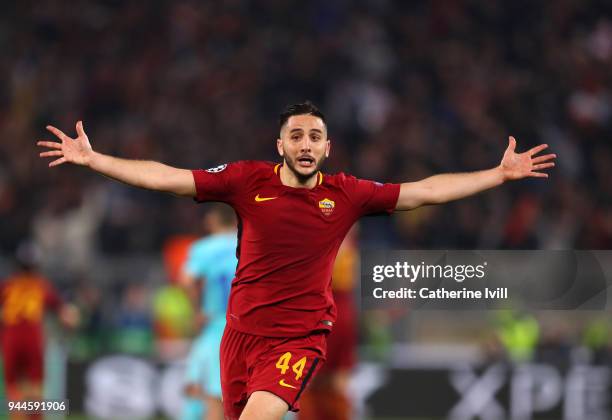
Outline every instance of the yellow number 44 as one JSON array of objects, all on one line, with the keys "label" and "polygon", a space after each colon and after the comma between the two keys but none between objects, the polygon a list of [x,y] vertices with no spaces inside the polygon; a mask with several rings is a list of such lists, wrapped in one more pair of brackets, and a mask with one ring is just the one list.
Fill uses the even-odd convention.
[{"label": "yellow number 44", "polygon": [[[289,352],[286,352],[279,358],[275,366],[281,370],[281,374],[285,374],[289,368],[290,361],[293,355]],[[306,364],[307,358],[304,356],[291,366],[293,372],[296,374],[295,379],[299,380],[301,377]]]}]

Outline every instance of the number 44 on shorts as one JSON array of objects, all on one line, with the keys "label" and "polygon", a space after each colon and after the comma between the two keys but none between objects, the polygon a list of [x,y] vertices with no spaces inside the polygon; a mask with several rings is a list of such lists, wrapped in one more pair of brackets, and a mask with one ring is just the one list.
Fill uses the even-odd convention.
[{"label": "number 44 on shorts", "polygon": [[[280,369],[282,375],[286,374],[288,369],[289,369],[292,356],[291,352],[286,352],[279,358],[276,364],[276,368]],[[293,373],[295,373],[295,380],[298,381],[302,377],[303,371],[306,365],[307,359],[305,355],[291,366]],[[297,389],[297,386],[286,383],[284,379],[281,379],[279,382],[280,386]]]}]

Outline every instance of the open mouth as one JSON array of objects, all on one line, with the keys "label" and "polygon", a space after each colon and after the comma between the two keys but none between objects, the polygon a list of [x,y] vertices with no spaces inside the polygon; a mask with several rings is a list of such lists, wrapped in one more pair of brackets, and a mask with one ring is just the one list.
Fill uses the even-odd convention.
[{"label": "open mouth", "polygon": [[315,159],[311,157],[307,156],[302,156],[297,159],[298,164],[300,167],[309,168],[314,166],[315,164]]}]

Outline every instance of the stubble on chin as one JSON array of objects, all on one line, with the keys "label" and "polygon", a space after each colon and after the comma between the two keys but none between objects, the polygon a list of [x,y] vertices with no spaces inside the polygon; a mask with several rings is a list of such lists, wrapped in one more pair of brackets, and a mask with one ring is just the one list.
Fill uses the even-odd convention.
[{"label": "stubble on chin", "polygon": [[317,163],[311,172],[307,174],[304,174],[298,171],[296,167],[295,162],[290,160],[285,157],[285,162],[287,166],[293,173],[298,179],[301,183],[305,183],[313,177],[316,176],[322,167],[326,157],[321,158]]}]

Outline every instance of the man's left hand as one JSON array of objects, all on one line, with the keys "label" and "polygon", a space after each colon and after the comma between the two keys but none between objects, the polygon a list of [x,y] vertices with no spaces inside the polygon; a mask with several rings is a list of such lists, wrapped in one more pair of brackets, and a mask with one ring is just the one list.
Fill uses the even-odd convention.
[{"label": "man's left hand", "polygon": [[501,162],[499,166],[503,173],[504,181],[521,179],[527,177],[534,177],[547,178],[548,174],[541,171],[556,166],[552,160],[556,159],[556,154],[549,154],[537,156],[536,155],[546,149],[549,145],[545,144],[538,145],[523,153],[515,153],[516,141],[514,137],[510,136],[508,146],[504,154]]}]

